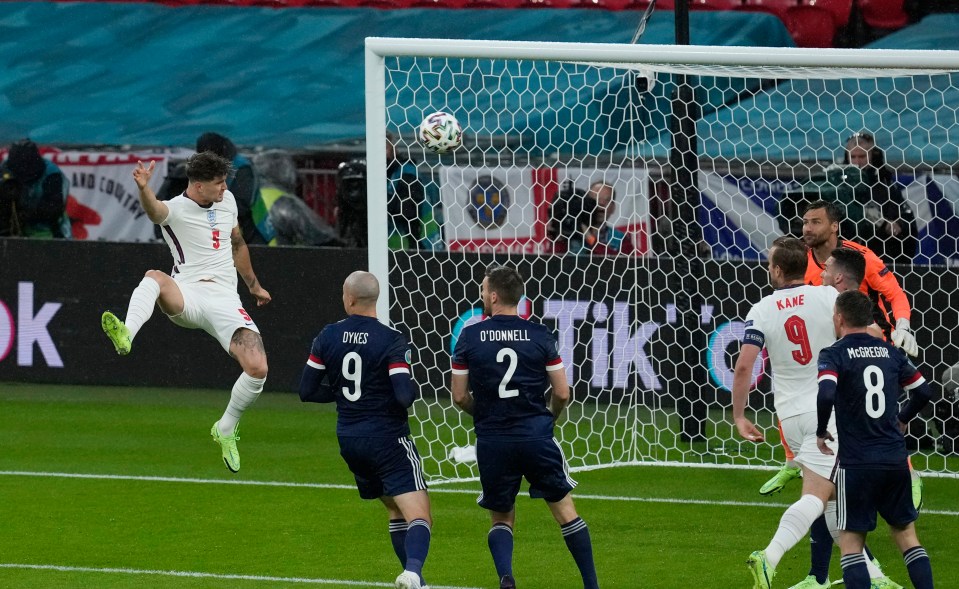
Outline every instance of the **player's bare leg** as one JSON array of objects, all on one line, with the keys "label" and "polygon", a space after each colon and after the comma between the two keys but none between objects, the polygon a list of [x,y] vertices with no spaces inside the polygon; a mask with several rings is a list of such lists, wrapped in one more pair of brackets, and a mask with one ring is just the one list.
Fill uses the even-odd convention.
[{"label": "player's bare leg", "polygon": [[598,589],[598,583],[594,561],[590,535],[586,522],[579,517],[575,509],[571,495],[567,494],[564,498],[556,502],[546,501],[554,518],[559,525],[566,544],[580,571],[585,589]]},{"label": "player's bare leg", "polygon": [[[396,589],[420,589],[426,585],[422,575],[422,569],[428,554],[431,537],[431,519],[429,495],[424,489],[401,494],[393,497],[393,501],[408,525],[404,546],[406,560],[403,572],[396,578],[395,585]],[[389,510],[389,503],[383,501]]]},{"label": "player's bare leg", "polygon": [[263,389],[268,370],[267,359],[262,340],[259,334],[249,329],[239,328],[233,335],[230,345],[230,353],[239,363],[243,371],[233,387],[229,403],[222,417],[212,427],[211,436],[221,447],[224,463],[231,472],[237,472],[240,467],[240,459],[236,445],[239,439],[238,424],[243,412],[254,403]]}]

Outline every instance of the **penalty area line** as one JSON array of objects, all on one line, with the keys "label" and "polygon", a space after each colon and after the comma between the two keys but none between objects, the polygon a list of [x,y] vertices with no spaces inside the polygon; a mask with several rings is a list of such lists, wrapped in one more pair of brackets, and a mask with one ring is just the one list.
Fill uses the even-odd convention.
[{"label": "penalty area line", "polygon": [[[356,491],[354,485],[342,484],[244,480],[240,479],[209,479],[137,475],[131,475],[22,471],[0,471],[0,476],[11,476],[100,480],[118,480],[148,482],[162,482],[196,484],[213,484],[294,488],[308,488]],[[578,500],[633,502],[662,504],[718,506],[757,508],[786,508],[791,504],[776,502],[746,501],[657,497],[618,496],[574,493],[574,498]],[[464,488],[440,488],[433,486],[428,491],[433,494],[478,494],[479,490]],[[955,517],[959,516],[959,511],[953,510],[922,509],[922,514],[937,515]]]},{"label": "penalty area line", "polygon": [[[367,587],[382,587],[393,588],[395,583],[365,581],[313,578],[287,577],[260,575],[226,574],[209,573],[203,572],[138,569],[105,567],[91,567],[13,563],[0,563],[0,569],[36,570],[41,571],[141,575],[214,579],[229,580],[240,580],[304,584]],[[429,585],[435,589],[477,589],[469,587],[438,585]]]}]

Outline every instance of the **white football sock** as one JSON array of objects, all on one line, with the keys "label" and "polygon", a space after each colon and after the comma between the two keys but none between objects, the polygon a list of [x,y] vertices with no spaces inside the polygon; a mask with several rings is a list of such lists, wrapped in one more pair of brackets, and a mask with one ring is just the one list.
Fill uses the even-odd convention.
[{"label": "white football sock", "polygon": [[237,424],[245,409],[252,405],[262,391],[266,378],[255,378],[243,372],[237,380],[232,389],[230,401],[223,415],[217,424],[221,435],[232,435]]},{"label": "white football sock", "polygon": [[132,293],[124,323],[130,332],[131,342],[142,326],[148,321],[153,314],[160,291],[160,285],[153,279],[145,276]]},{"label": "white football sock", "polygon": [[864,557],[869,574],[870,579],[876,579],[884,577],[884,575],[881,570],[877,567],[869,557],[864,549],[862,553]]},{"label": "white football sock", "polygon": [[813,495],[803,495],[800,499],[789,507],[783,515],[776,533],[765,551],[767,559],[771,566],[775,568],[785,553],[801,540],[809,531],[812,524],[824,511],[824,504],[819,498]]},{"label": "white football sock", "polygon": [[824,514],[827,527],[828,530],[833,539],[834,543],[838,546],[839,542],[839,534],[837,516],[837,504],[835,500],[827,501]]}]

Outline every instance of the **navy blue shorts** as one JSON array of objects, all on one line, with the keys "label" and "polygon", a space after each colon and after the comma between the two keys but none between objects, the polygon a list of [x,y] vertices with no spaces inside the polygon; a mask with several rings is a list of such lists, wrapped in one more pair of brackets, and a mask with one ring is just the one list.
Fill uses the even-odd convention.
[{"label": "navy blue shorts", "polygon": [[876,529],[877,513],[890,525],[901,527],[915,521],[919,517],[912,501],[911,476],[908,468],[904,465],[903,469],[891,470],[869,469],[845,469],[838,466],[833,478],[836,485],[838,529],[856,532],[868,532]]},{"label": "navy blue shorts", "polygon": [[339,437],[340,452],[354,476],[361,499],[376,499],[385,495],[391,497],[427,488],[423,474],[420,457],[414,443],[408,438]]},{"label": "navy blue shorts", "polygon": [[476,447],[482,493],[478,500],[480,506],[489,510],[506,513],[512,510],[524,475],[530,484],[529,495],[533,498],[541,498],[553,503],[564,498],[577,484],[569,475],[568,466],[560,446],[555,439],[548,439],[507,441],[478,439]]}]

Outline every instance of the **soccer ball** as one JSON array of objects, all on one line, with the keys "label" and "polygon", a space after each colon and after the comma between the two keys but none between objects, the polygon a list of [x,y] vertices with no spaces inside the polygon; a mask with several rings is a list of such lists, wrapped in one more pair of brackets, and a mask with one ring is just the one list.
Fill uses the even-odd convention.
[{"label": "soccer ball", "polygon": [[425,148],[432,152],[440,154],[454,150],[460,146],[462,141],[462,130],[460,124],[452,114],[440,111],[427,115],[420,124],[418,133],[419,139]]}]

